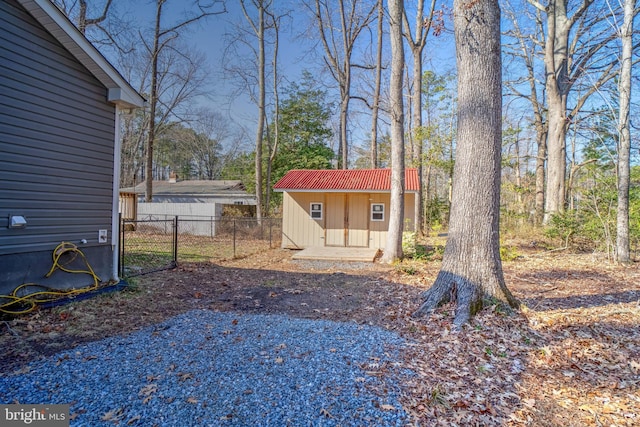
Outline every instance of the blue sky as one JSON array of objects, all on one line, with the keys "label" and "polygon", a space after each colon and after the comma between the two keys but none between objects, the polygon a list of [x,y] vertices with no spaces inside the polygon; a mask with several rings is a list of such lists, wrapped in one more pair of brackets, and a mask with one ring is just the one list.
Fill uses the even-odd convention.
[{"label": "blue sky", "polygon": [[[247,142],[252,143],[257,109],[248,97],[243,95],[231,95],[235,88],[232,81],[224,78],[222,71],[223,53],[229,36],[238,30],[237,25],[247,25],[238,1],[227,1],[227,14],[211,16],[203,21],[193,24],[179,36],[182,42],[194,47],[206,55],[212,78],[211,91],[213,95],[208,99],[202,99],[200,103],[229,116],[229,118],[245,129]],[[309,28],[313,23],[299,4],[288,0],[280,0],[276,5],[298,4],[296,11],[288,21],[284,23],[280,38],[280,73],[288,82],[300,79],[303,69],[308,69],[322,81],[331,84],[331,80],[323,69],[321,46],[311,38]],[[429,36],[429,44],[425,50],[426,69],[433,67],[446,71],[452,71],[454,50],[448,36],[437,38]],[[120,10],[128,10],[127,14],[142,28],[151,28],[155,12],[155,1],[144,0],[138,2],[119,5]],[[357,140],[365,140],[370,127],[370,121],[362,103],[358,101],[352,101],[351,137]],[[188,2],[169,1],[165,7],[162,21],[168,25],[181,17]],[[329,94],[337,100],[337,92],[329,87]],[[376,36],[374,27],[371,34],[362,34],[367,38]],[[308,54],[315,46],[317,54]],[[385,49],[388,49],[388,40],[385,40]],[[407,50],[407,60],[411,61]]]}]

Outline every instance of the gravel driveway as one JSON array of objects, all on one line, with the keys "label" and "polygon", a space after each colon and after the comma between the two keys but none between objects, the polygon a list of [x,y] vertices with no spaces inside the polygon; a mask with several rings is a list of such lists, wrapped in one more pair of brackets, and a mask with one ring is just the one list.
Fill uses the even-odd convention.
[{"label": "gravel driveway", "polygon": [[85,344],[31,364],[19,372],[0,375],[0,401],[5,403],[52,404],[71,404],[71,426],[227,426],[404,426],[409,419],[397,399],[397,384],[384,374],[394,367],[405,341],[397,335],[380,328],[349,323],[295,318],[282,315],[253,315],[194,310],[134,333]]}]

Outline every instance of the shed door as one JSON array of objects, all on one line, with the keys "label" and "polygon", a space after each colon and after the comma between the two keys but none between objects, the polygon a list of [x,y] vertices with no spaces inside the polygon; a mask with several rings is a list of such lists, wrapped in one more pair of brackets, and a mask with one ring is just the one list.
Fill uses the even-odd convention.
[{"label": "shed door", "polygon": [[368,219],[369,205],[369,194],[348,194],[348,218],[347,222],[348,238],[348,246],[353,247],[369,247],[369,223]]},{"label": "shed door", "polygon": [[325,198],[326,204],[325,246],[345,246],[345,225],[346,221],[345,214],[346,195],[344,194],[327,193]]}]

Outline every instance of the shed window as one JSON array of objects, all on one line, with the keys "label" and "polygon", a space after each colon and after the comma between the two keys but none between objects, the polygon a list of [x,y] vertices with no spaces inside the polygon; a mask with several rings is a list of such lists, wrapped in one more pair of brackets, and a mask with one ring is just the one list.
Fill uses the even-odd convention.
[{"label": "shed window", "polygon": [[373,203],[375,204],[371,204],[371,220],[374,221],[384,221],[384,204],[380,203]]},{"label": "shed window", "polygon": [[312,219],[319,220],[323,219],[322,218],[322,210],[323,206],[322,203],[311,203],[310,210],[310,214]]}]

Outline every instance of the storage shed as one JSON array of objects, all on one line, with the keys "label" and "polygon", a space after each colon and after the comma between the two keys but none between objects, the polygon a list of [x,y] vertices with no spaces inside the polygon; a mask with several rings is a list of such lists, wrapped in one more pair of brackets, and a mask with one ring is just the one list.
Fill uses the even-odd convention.
[{"label": "storage shed", "polygon": [[[361,169],[359,170],[291,170],[273,186],[275,191],[283,192],[283,224],[282,247],[300,249],[319,246],[334,247],[355,247],[384,249],[389,223],[391,176],[391,169]],[[405,230],[411,231],[415,229],[415,206],[418,190],[418,174],[416,169],[405,169]]]},{"label": "storage shed", "polygon": [[45,275],[51,267],[53,251],[63,241],[72,243],[82,250],[96,273],[104,283],[117,278],[118,242],[118,189],[120,158],[119,112],[143,106],[144,100],[50,0],[2,0],[0,7],[0,147],[0,294],[6,294],[23,283],[32,282],[60,288],[82,287],[94,281],[86,275],[57,272],[45,281]]}]

